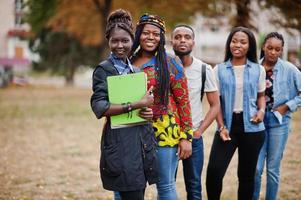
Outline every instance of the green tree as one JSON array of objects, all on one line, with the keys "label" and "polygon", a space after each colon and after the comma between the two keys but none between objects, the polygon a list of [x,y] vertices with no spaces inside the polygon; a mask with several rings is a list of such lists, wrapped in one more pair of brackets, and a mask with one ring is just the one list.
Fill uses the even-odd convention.
[{"label": "green tree", "polygon": [[[229,24],[233,27],[240,26],[242,26],[250,28],[254,30],[256,30],[256,26],[252,20],[251,16],[252,12],[251,5],[252,1],[258,1],[256,0],[214,0],[207,2],[207,6],[206,10],[202,10],[202,8],[199,8],[203,15],[210,17],[225,17],[229,20]],[[204,2],[199,0],[199,4],[203,4]]]},{"label": "green tree", "polygon": [[66,81],[66,85],[72,85],[74,81],[74,75],[78,67],[82,65],[86,66],[89,65],[96,65],[99,56],[96,47],[82,46],[79,41],[65,33],[61,32],[56,32],[48,31],[44,38],[43,42],[39,42],[39,45],[36,45],[35,51],[39,53],[41,60],[38,62],[33,64],[34,69],[39,70],[44,70],[51,69],[52,73],[64,76]]},{"label": "green tree", "polygon": [[168,0],[154,0],[150,1],[140,0],[131,1],[115,0],[28,0],[27,3],[28,12],[26,20],[31,26],[32,30],[35,34],[31,42],[33,50],[41,54],[41,61],[35,64],[37,69],[51,68],[53,72],[59,73],[65,75],[67,83],[72,83],[74,74],[78,66],[83,65],[93,65],[105,57],[108,52],[106,40],[104,38],[107,15],[114,9],[121,8],[128,10],[132,13],[135,22],[137,21],[140,15],[146,12],[160,15],[165,19],[168,30],[178,23],[189,23],[197,13],[210,17],[227,17],[232,26],[244,26],[256,30],[256,25],[252,19],[252,14],[251,3],[254,2],[260,3],[262,9],[268,9],[272,7],[279,10],[279,13],[283,15],[285,20],[278,20],[279,24],[301,30],[300,25],[301,16],[300,8],[301,4],[300,0],[241,0],[188,0],[184,1]]},{"label": "green tree", "polygon": [[74,75],[78,67],[82,65],[92,65],[97,63],[99,56],[97,47],[90,45],[84,45],[75,37],[62,29],[54,29],[49,26],[49,22],[56,14],[58,7],[58,0],[29,0],[26,5],[26,7],[29,11],[25,19],[31,26],[34,36],[30,40],[30,46],[32,50],[40,55],[40,61],[32,63],[35,70],[46,70],[50,69],[54,74],[64,75],[67,85],[72,85],[74,81]]},{"label": "green tree", "polygon": [[[138,0],[134,1],[110,0],[28,0],[26,5],[29,12],[26,17],[26,21],[31,25],[34,36],[31,41],[31,46],[34,51],[40,54],[41,59],[38,63],[34,63],[34,68],[42,70],[51,69],[53,73],[64,75],[66,79],[66,84],[72,84],[74,75],[79,65],[95,65],[99,59],[104,58],[108,51],[106,42],[104,36],[106,21],[109,13],[114,9],[119,8],[123,8],[128,10],[132,13],[135,20],[144,12],[159,14],[165,18],[168,28],[179,22],[188,22],[197,10],[201,8],[199,2],[191,0],[185,1],[164,0],[162,1],[157,0],[151,1]],[[203,0],[202,2],[207,2],[207,0]]]},{"label": "green tree", "polygon": [[244,26],[256,30],[256,25],[253,20],[251,16],[255,14],[251,7],[251,3],[257,3],[260,7],[260,9],[265,10],[272,8],[278,10],[278,15],[273,17],[275,18],[270,23],[275,23],[283,27],[293,28],[301,31],[301,0],[226,0],[214,0],[209,3],[209,10],[207,13],[212,16],[216,16],[220,15],[228,18],[232,26]]},{"label": "green tree", "polygon": [[[274,23],[278,24],[283,27],[292,28],[298,30],[300,35],[301,35],[301,0],[287,0],[289,1],[280,0],[274,1],[270,0],[266,0],[265,4],[263,5],[267,8],[273,8],[278,10],[279,12],[281,17],[275,18],[273,22]],[[300,45],[298,53],[299,59],[301,59],[301,47]]]},{"label": "green tree", "polygon": [[273,8],[278,10],[279,16],[274,18],[273,22],[274,22],[280,25],[280,26],[297,29],[301,32],[301,11],[300,13],[301,7],[301,0],[266,0],[262,2],[261,1],[261,6],[268,9]]}]

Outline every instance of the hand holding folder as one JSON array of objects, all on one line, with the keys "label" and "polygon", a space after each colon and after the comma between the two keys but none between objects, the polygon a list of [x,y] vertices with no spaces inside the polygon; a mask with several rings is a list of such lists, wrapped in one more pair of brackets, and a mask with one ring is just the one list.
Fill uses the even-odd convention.
[{"label": "hand holding folder", "polygon": [[[149,101],[149,95],[145,96],[147,89],[147,78],[144,72],[137,73],[117,76],[111,76],[107,78],[108,85],[108,89],[109,101],[113,104],[122,104],[130,102],[137,102],[141,100],[143,105],[144,103],[146,106]],[[118,128],[130,126],[143,123],[147,121],[139,116],[139,109],[134,110],[130,113],[124,113],[119,115],[111,116],[111,128]]]}]

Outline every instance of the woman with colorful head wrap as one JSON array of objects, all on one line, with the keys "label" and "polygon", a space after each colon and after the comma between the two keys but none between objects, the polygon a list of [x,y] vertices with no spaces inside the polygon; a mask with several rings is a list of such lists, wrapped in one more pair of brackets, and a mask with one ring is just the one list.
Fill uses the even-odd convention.
[{"label": "woman with colorful head wrap", "polygon": [[157,154],[159,161],[159,176],[160,180],[157,184],[158,194],[158,199],[169,199],[173,200],[177,199],[175,180],[175,175],[179,159],[187,159],[191,154],[192,128],[192,124],[188,94],[187,82],[182,65],[180,60],[167,54],[165,48],[165,23],[161,17],[154,15],[145,14],[141,16],[136,28],[135,37],[132,52],[133,55],[131,59],[134,66],[138,67],[146,73],[148,77],[148,88],[153,87],[154,101],[152,108],[154,116],[153,119],[153,125],[158,144],[158,150]]}]

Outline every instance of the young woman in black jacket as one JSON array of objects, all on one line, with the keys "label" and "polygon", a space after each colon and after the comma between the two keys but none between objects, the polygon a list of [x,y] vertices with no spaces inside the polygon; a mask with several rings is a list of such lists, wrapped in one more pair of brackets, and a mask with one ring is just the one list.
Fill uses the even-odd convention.
[{"label": "young woman in black jacket", "polygon": [[[152,119],[153,115],[152,109],[148,108],[153,104],[153,97],[150,93],[151,87],[139,101],[135,102],[120,104],[113,104],[109,102],[108,97],[107,76],[121,75],[136,72],[127,57],[131,50],[134,38],[132,22],[132,16],[126,11],[120,9],[111,13],[107,20],[106,33],[106,38],[110,47],[111,53],[107,60],[103,61],[97,66],[93,74],[93,93],[91,99],[91,107],[97,118],[106,117],[106,122],[104,126],[101,143],[101,149],[100,170],[103,187],[108,190],[114,191],[118,191],[123,200],[143,200],[146,181],[150,184],[157,182],[158,176],[157,176],[156,142],[151,122],[145,124],[122,128],[112,129],[110,123],[110,116],[131,112],[131,110],[145,108],[139,111],[140,116],[146,119]],[[119,89],[122,89],[122,84]]]}]

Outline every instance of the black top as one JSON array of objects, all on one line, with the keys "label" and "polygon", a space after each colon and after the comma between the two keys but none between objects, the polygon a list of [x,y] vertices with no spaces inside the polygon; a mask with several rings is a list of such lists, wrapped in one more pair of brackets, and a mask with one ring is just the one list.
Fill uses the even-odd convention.
[{"label": "black top", "polygon": [[267,110],[271,110],[273,107],[274,100],[273,93],[273,81],[274,77],[273,75],[273,71],[272,69],[267,71],[266,72],[266,91],[265,89],[266,108]]}]

